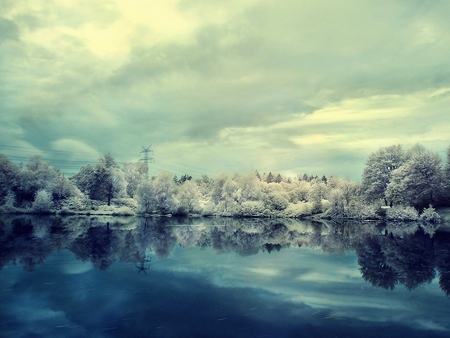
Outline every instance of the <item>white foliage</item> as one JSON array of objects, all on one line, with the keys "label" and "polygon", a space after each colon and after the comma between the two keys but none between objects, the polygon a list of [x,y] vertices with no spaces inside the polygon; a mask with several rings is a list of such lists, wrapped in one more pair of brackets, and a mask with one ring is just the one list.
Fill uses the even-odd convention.
[{"label": "white foliage", "polygon": [[149,181],[143,181],[138,187],[136,191],[136,197],[138,205],[138,210],[137,208],[138,213],[147,213],[149,214],[155,212],[157,207],[157,202],[153,185],[153,183]]},{"label": "white foliage", "polygon": [[201,213],[200,200],[199,202],[200,197],[200,193],[196,183],[189,180],[184,182],[181,186],[179,190],[178,196],[179,208],[179,212],[184,213]]},{"label": "white foliage", "polygon": [[52,198],[50,194],[45,190],[39,190],[36,195],[34,202],[32,204],[32,209],[34,212],[41,213],[47,213],[51,211],[53,204]]},{"label": "white foliage", "polygon": [[417,221],[419,218],[418,212],[415,208],[408,206],[395,206],[393,207],[388,209],[386,213],[386,218],[387,220],[398,221]]}]

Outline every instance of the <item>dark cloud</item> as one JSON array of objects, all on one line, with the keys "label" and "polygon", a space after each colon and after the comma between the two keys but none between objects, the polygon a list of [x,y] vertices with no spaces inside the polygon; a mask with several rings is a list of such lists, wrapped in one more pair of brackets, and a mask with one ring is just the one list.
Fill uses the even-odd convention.
[{"label": "dark cloud", "polygon": [[17,40],[19,36],[19,31],[18,27],[15,23],[11,21],[0,17],[0,44],[9,39],[12,40]]}]

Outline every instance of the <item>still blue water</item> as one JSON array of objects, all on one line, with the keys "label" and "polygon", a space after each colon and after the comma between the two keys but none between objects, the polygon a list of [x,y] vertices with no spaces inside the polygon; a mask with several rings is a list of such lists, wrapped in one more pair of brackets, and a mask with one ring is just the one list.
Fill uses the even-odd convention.
[{"label": "still blue water", "polygon": [[450,333],[450,299],[446,296],[450,250],[450,236],[446,233],[438,233],[431,237],[420,232],[413,234],[380,236],[377,226],[346,225],[341,226],[291,221],[213,219],[177,220],[159,219],[149,220],[98,218],[53,218],[9,217],[2,221],[0,235],[0,337],[420,337],[448,337]]}]

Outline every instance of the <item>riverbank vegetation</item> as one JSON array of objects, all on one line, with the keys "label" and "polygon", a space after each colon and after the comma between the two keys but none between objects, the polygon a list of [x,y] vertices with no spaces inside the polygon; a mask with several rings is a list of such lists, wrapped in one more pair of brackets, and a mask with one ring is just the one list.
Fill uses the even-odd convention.
[{"label": "riverbank vegetation", "polygon": [[399,145],[381,148],[368,156],[360,184],[344,178],[300,174],[295,177],[286,177],[277,173],[265,173],[253,172],[242,175],[238,174],[231,175],[223,174],[213,179],[205,175],[196,179],[187,174],[178,177],[164,171],[155,177],[148,178],[148,167],[140,162],[118,164],[110,153],[102,156],[97,163],[84,166],[73,176],[67,179],[59,170],[43,160],[39,155],[32,156],[27,164],[16,165],[5,156],[0,154],[0,211],[4,213],[37,213],[139,215],[182,215],[252,217],[317,217],[333,219],[385,219],[397,221],[421,221],[431,223],[439,223],[439,216],[432,206],[450,206],[450,147],[444,165],[438,153],[417,145],[405,150]]}]

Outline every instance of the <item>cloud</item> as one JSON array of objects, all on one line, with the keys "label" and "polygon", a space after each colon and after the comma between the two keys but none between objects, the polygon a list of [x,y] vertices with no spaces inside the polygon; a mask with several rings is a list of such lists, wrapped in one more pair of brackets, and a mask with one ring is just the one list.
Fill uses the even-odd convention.
[{"label": "cloud", "polygon": [[[450,9],[447,2],[391,1],[380,6],[378,2],[328,1],[309,1],[279,3],[263,0],[209,2],[201,0],[150,2],[115,0],[98,3],[68,0],[42,1],[5,2],[0,12],[0,95],[4,98],[0,104],[0,116],[3,143],[22,142],[44,149],[61,139],[77,140],[100,152],[130,153],[130,160],[143,144],[153,144],[156,158],[159,153],[172,161],[203,168],[205,172],[250,170],[294,172],[314,170],[318,174],[358,177],[368,155],[379,147],[399,143],[408,145],[419,141],[442,153],[449,143],[444,131],[450,125],[448,109],[450,25],[444,14]],[[215,157],[220,158],[220,164],[210,161]]]}]

